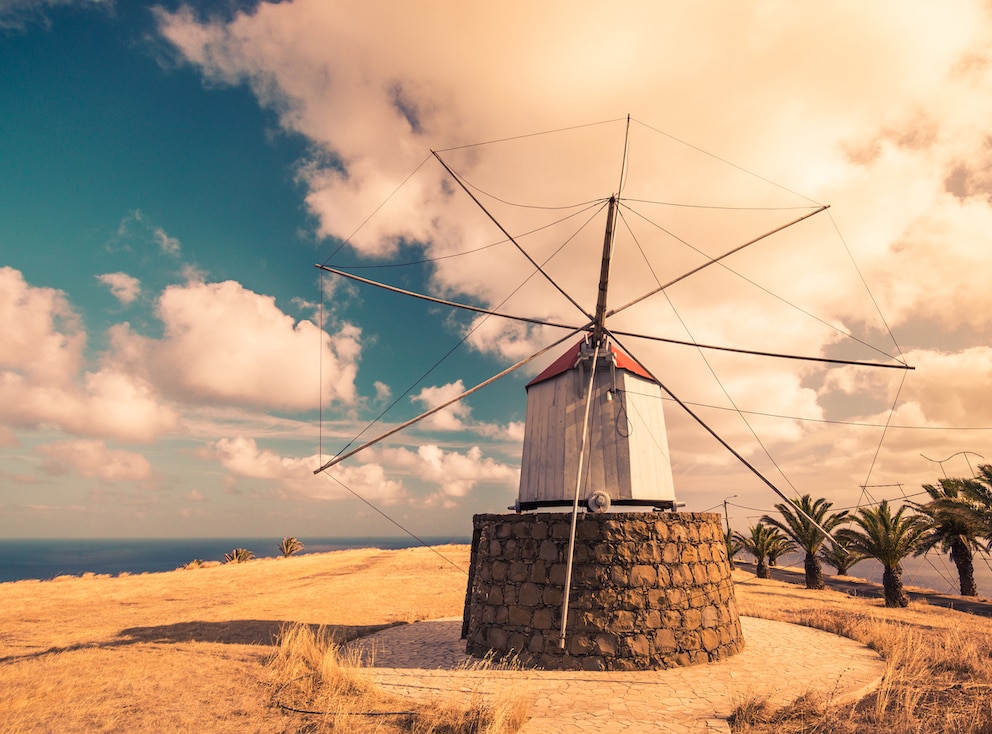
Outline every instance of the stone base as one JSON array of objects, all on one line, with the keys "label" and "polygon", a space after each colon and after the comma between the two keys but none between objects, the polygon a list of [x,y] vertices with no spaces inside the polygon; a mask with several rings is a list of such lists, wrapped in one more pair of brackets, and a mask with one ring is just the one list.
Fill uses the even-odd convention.
[{"label": "stone base", "polygon": [[468,653],[476,657],[515,657],[523,666],[550,669],[617,670],[661,669],[720,660],[742,650],[744,646],[719,514],[634,512],[626,513],[581,514],[578,518],[564,650],[559,647],[560,629],[571,513],[476,515],[463,627]]}]

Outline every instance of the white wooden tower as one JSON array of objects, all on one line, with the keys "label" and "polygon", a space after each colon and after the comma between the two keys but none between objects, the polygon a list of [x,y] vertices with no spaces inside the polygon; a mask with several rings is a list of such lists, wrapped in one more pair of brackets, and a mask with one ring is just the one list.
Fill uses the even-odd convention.
[{"label": "white wooden tower", "polygon": [[[517,510],[573,505],[577,485],[580,499],[589,509],[603,511],[611,505],[672,509],[675,505],[675,493],[660,388],[644,367],[608,341],[597,361],[595,379],[589,379],[595,349],[589,338],[576,343],[527,385],[526,419]],[[587,396],[589,400],[588,429],[584,420]],[[583,434],[586,438],[584,459],[580,461]],[[586,395],[591,382],[591,396]],[[582,464],[582,477],[577,476]]]}]

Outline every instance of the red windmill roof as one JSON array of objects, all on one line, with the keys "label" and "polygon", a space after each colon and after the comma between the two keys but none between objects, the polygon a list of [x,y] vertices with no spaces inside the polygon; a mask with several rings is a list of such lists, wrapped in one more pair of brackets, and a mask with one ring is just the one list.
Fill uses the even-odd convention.
[{"label": "red windmill roof", "polygon": [[[527,384],[526,388],[550,379],[575,367],[579,357],[584,340],[580,340],[565,352],[536,377]],[[624,352],[610,343],[609,350],[615,360],[617,368],[624,369],[648,380],[655,381],[644,367]]]}]

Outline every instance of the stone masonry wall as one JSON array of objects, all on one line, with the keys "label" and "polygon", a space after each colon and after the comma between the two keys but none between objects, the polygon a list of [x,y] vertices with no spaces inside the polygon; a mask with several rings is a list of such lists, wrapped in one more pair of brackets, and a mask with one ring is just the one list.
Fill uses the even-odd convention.
[{"label": "stone masonry wall", "polygon": [[719,660],[740,651],[744,647],[720,518],[718,514],[634,512],[626,513],[581,513],[577,523],[565,649],[559,649],[560,627],[571,513],[486,514],[474,516],[473,546],[463,630],[469,655],[516,656],[523,665],[548,669],[623,670],[668,668]]}]

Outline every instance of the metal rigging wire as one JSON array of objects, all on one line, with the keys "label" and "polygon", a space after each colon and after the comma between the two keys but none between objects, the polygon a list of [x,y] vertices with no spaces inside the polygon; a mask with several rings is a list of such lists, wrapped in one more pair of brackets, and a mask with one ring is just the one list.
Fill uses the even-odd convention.
[{"label": "metal rigging wire", "polygon": [[[689,271],[670,283],[663,285],[659,284],[659,288],[619,308],[614,309],[605,314],[603,318],[598,322],[594,319],[592,317],[578,301],[573,298],[563,289],[556,282],[543,268],[543,264],[538,264],[520,245],[512,235],[504,229],[500,223],[496,219],[482,204],[477,197],[473,194],[471,189],[475,189],[485,196],[490,196],[477,187],[472,186],[470,190],[470,185],[460,175],[456,174],[440,156],[437,151],[432,151],[432,155],[438,160],[445,169],[466,193],[506,236],[509,241],[514,244],[517,248],[531,264],[534,269],[528,276],[528,280],[535,275],[539,274],[543,276],[545,280],[570,302],[576,309],[586,317],[592,319],[596,324],[596,328],[600,329],[604,327],[603,321],[610,316],[614,315],[634,305],[659,292],[664,292],[665,289],[676,282],[686,278],[691,275],[694,274],[707,267],[714,264],[721,264],[722,267],[727,267],[720,262],[730,255],[743,249],[773,234],[793,225],[827,208],[826,206],[820,206],[807,197],[801,195],[764,178],[761,176],[723,159],[708,153],[675,137],[654,128],[644,125],[649,129],[653,130],[655,132],[665,136],[699,152],[703,153],[727,165],[742,171],[758,179],[762,180],[794,195],[811,202],[814,205],[818,207],[815,210],[804,215],[761,236],[735,248],[724,254],[716,258],[709,259],[707,262],[700,266]],[[713,435],[713,437],[727,449],[768,486],[777,494],[785,500],[788,500],[773,484],[762,475],[749,463],[725,441],[721,438],[710,428],[689,408],[687,404],[674,395],[664,384],[659,381],[651,374],[652,379],[659,384],[659,386],[689,414],[693,418],[704,428]],[[625,136],[624,149],[624,162],[621,169],[619,189],[622,191],[626,181],[626,164],[627,152],[629,144],[629,135],[631,119],[628,115],[626,120],[627,124],[626,131],[627,129],[627,136]],[[370,215],[354,233],[338,247],[332,255],[324,261],[325,265],[344,245],[354,237],[355,233],[363,227],[382,207],[396,192],[395,191],[374,211]],[[486,143],[478,143],[473,145],[488,145],[488,144],[527,137],[532,137],[539,135],[549,134],[551,132],[559,132],[566,129],[570,130],[585,127],[589,127],[592,125],[584,125],[580,126],[576,126],[571,128],[564,128],[552,131],[548,131],[544,133],[537,133],[530,135],[518,136],[514,138],[505,138],[498,140],[489,141]],[[905,361],[899,358],[886,354],[872,345],[866,343],[850,334],[847,334],[848,337],[854,339],[879,352],[890,358],[902,362],[903,368],[910,369],[905,363]],[[892,408],[890,412],[889,419],[886,424],[886,430],[891,422],[891,418],[894,412],[896,403],[898,402],[899,392],[902,388],[902,383],[896,395],[896,399],[893,404]],[[397,192],[424,164],[426,160],[420,164],[415,171],[411,173],[399,187],[397,187]],[[435,364],[440,364],[455,348],[465,341],[467,334],[451,351]],[[475,147],[473,146],[458,146],[456,147],[447,148],[440,152],[443,152],[457,150],[468,147]],[[621,341],[616,337],[616,332],[609,332],[607,329],[606,333],[616,341],[622,347]],[[495,197],[489,197],[509,205],[518,206],[518,205],[512,203]],[[501,315],[494,310],[485,314],[487,319],[489,315]],[[552,257],[566,245],[568,241],[567,241],[561,245],[551,257]],[[735,405],[734,408],[747,424],[746,418],[743,418],[743,412],[739,410],[738,411]],[[901,356],[901,350],[899,350],[898,344],[892,336],[892,338],[898,352]],[[669,235],[674,237],[685,244],[689,244],[669,232],[668,233]],[[862,486],[862,492],[867,494],[867,480],[866,484]],[[877,450],[876,451],[875,457],[876,460],[881,447],[881,441]],[[867,284],[864,280],[864,278],[859,269],[859,275],[861,275],[862,280],[867,290]],[[698,349],[705,348],[705,345],[693,344]],[[586,326],[577,328],[579,330],[584,330],[588,328],[590,324],[586,324]],[[652,222],[651,223],[663,231],[667,230]],[[447,302],[446,305],[459,306],[459,305],[452,302]],[[419,379],[414,385],[409,388],[408,391],[414,389],[412,388],[421,381]],[[318,471],[323,471],[329,464],[334,462],[330,462]],[[403,527],[387,516],[387,518],[402,528]],[[872,301],[874,302],[877,310],[878,306],[872,295]],[[806,314],[815,319],[821,320],[811,314]],[[884,322],[887,330],[889,325],[883,319],[883,324]],[[593,123],[593,125],[607,124],[604,122],[599,123]],[[631,334],[632,337],[639,337],[643,335],[635,335]],[[420,378],[421,380],[431,371],[429,370],[424,376]],[[719,380],[714,373],[714,378],[719,382]],[[549,207],[532,207],[535,208],[551,208]],[[882,437],[884,440],[885,433],[884,429]],[[874,467],[875,459],[873,459],[872,468]],[[829,534],[824,531],[825,535],[829,538]],[[412,535],[409,531],[403,528],[405,532],[407,532]],[[871,468],[869,471],[869,478],[871,474]],[[385,410],[379,417],[385,414]],[[640,214],[635,211],[639,216],[644,216]],[[777,356],[775,355],[763,355],[766,356]],[[766,455],[768,454],[767,449],[765,449]],[[903,377],[903,383],[905,379],[905,374]],[[727,397],[733,402],[729,395]],[[510,369],[515,369],[519,364],[518,365]],[[828,325],[836,329],[833,325]],[[650,376],[650,371],[646,370]],[[483,385],[479,385],[475,390]],[[391,405],[395,405],[398,400]],[[354,451],[346,455],[351,455]],[[610,123],[615,121],[606,121]],[[850,252],[848,249],[848,253],[850,257]],[[642,337],[646,339],[651,337]],[[890,335],[891,337],[891,330],[889,330]],[[836,227],[836,223],[834,223],[835,229]],[[403,425],[409,425],[409,421],[408,423]],[[752,430],[752,434],[754,434],[753,428]],[[773,465],[775,463],[772,458]],[[522,287],[522,284],[517,288]],[[373,423],[378,420],[378,417]],[[770,454],[768,459],[771,459]],[[343,275],[345,273],[338,273]],[[828,322],[822,321],[826,324]],[[830,221],[833,221],[832,217]],[[640,247],[639,243],[637,247]],[[655,280],[658,280],[656,276]],[[807,313],[804,310],[803,313]],[[531,357],[532,360],[535,357]],[[724,391],[726,395],[726,390],[724,390]],[[761,443],[759,439],[759,444]],[[364,433],[363,429],[362,433]],[[755,436],[756,440],[757,436]],[[779,469],[780,473],[781,469]],[[364,500],[364,498],[360,498]],[[846,242],[845,247],[846,249]],[[643,256],[643,249],[642,254]],[[666,297],[667,299],[667,292]],[[322,421],[322,414],[321,419]]]}]

